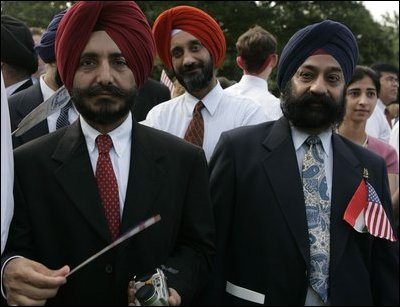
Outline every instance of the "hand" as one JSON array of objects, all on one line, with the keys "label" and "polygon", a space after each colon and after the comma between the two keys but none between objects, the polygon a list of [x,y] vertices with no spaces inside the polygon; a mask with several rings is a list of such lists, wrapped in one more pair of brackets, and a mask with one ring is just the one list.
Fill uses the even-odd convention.
[{"label": "hand", "polygon": [[60,286],[67,282],[66,277],[70,270],[69,266],[65,266],[58,270],[51,270],[39,263],[25,258],[14,258],[7,263],[4,269],[3,276],[3,283],[6,293],[8,305],[26,305],[35,306],[44,305],[48,299],[55,296]]},{"label": "hand", "polygon": [[[180,296],[175,289],[171,288],[169,288],[169,293],[170,295],[168,299],[169,306],[180,306],[181,302],[181,298]],[[136,290],[134,287],[134,282],[132,281],[130,281],[128,287],[128,306],[136,306],[135,301],[135,296]]]}]

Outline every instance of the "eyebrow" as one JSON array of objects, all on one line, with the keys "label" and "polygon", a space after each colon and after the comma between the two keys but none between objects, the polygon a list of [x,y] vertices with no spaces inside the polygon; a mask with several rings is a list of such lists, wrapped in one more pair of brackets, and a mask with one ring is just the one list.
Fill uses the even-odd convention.
[{"label": "eyebrow", "polygon": [[[99,54],[95,52],[85,52],[84,54],[83,52],[80,58],[84,58],[87,57],[91,58],[95,58],[99,57]],[[124,57],[121,52],[114,52],[110,54],[107,56],[110,58]]]},{"label": "eyebrow", "polygon": [[[198,44],[202,45],[200,41],[197,39],[193,39],[189,41],[184,45],[190,45],[188,46]],[[181,44],[177,44],[179,45],[171,45],[171,51],[177,48],[181,48]]]},{"label": "eyebrow", "polygon": [[[302,69],[309,69],[315,71],[319,70],[318,66],[312,65],[305,65],[300,67]],[[330,68],[329,66],[327,70],[330,72],[338,72],[342,73],[342,69],[340,67],[332,66]]]}]

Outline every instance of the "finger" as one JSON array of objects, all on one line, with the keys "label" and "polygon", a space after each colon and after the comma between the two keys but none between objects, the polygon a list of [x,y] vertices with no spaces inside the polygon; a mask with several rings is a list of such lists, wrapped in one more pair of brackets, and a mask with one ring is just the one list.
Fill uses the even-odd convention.
[{"label": "finger", "polygon": [[175,289],[171,288],[169,288],[170,295],[168,301],[169,305],[172,306],[177,306],[181,305],[181,298],[180,296]]},{"label": "finger", "polygon": [[134,286],[134,282],[132,281],[130,281],[128,285],[128,305],[131,306],[135,306],[135,296],[136,290]]}]

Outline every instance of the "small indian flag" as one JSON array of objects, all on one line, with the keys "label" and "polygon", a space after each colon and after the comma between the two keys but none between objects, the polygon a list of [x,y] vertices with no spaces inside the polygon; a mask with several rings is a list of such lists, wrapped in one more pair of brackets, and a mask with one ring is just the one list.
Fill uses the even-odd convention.
[{"label": "small indian flag", "polygon": [[363,178],[351,200],[348,205],[344,214],[344,220],[348,222],[356,231],[363,233],[368,232],[365,224],[364,213],[365,209],[367,205],[367,189]]}]

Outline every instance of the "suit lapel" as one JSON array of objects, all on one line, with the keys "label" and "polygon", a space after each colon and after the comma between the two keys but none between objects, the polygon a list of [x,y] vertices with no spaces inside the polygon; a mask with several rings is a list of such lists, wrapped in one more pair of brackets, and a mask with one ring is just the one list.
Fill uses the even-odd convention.
[{"label": "suit lapel", "polygon": [[162,178],[165,177],[159,161],[165,153],[159,151],[148,141],[152,139],[152,135],[148,135],[148,130],[133,120],[133,133],[131,151],[131,160],[127,190],[121,226],[121,232],[124,233],[133,226],[149,218],[154,212],[151,210],[154,205],[156,196],[159,195],[159,190],[162,185]]},{"label": "suit lapel", "polygon": [[309,263],[309,249],[308,230],[305,209],[304,199],[301,180],[298,168],[297,160],[293,143],[291,136],[289,124],[285,118],[281,118],[274,125],[268,137],[264,140],[263,144],[266,149],[266,153],[264,163],[264,168],[270,181],[270,185],[274,192],[284,216],[290,229],[307,264]]},{"label": "suit lapel", "polygon": [[79,119],[68,127],[65,133],[61,139],[52,157],[53,159],[61,162],[61,166],[55,170],[55,176],[58,181],[79,211],[94,230],[104,239],[109,242],[111,241],[111,236],[108,230],[107,222],[103,210],[97,188],[85,140],[81,130]]},{"label": "suit lapel", "polygon": [[333,154],[333,171],[332,186],[331,209],[331,225],[330,223],[331,244],[330,254],[331,260],[331,266],[330,270],[333,271],[341,260],[350,232],[354,230],[343,220],[343,216],[349,202],[361,181],[362,176],[360,162],[349,148],[338,135],[333,134],[332,138]]}]

